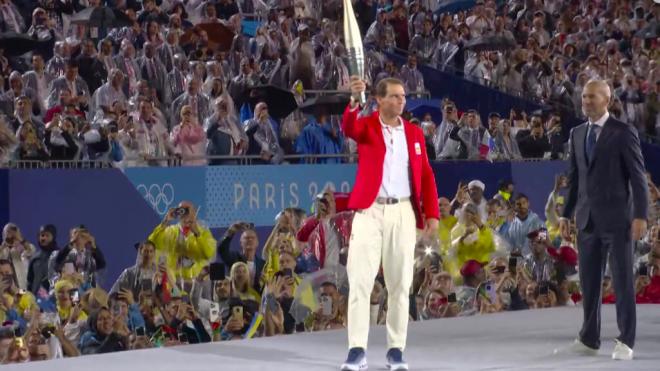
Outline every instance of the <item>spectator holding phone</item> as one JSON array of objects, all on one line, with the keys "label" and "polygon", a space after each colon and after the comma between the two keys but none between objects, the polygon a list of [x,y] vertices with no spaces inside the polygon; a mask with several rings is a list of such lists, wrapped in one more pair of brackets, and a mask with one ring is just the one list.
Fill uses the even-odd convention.
[{"label": "spectator holding phone", "polygon": [[544,224],[538,216],[537,214],[529,210],[529,199],[525,194],[519,193],[515,199],[515,216],[512,222],[508,223],[506,231],[502,237],[506,238],[511,245],[513,250],[519,252],[525,256],[531,252],[530,249],[528,235],[531,232],[544,228]]},{"label": "spectator holding phone", "polygon": [[296,236],[298,240],[309,244],[309,249],[313,254],[319,264],[319,268],[322,269],[326,266],[335,266],[340,264],[341,240],[341,235],[338,229],[338,224],[332,219],[336,214],[336,205],[334,195],[329,189],[316,196],[314,207],[316,214],[308,218],[301,227]]},{"label": "spectator holding phone", "polygon": [[237,261],[232,265],[230,270],[231,292],[231,296],[239,299],[243,301],[252,301],[259,303],[261,299],[260,291],[255,290],[253,287],[249,270],[248,264],[240,261]]},{"label": "spectator holding phone", "polygon": [[[441,290],[431,290],[425,295],[424,302],[424,307],[420,314],[420,320],[426,320],[442,318],[453,317],[457,315],[460,308],[458,306],[455,302],[450,303],[448,299],[448,295]],[[455,299],[456,294],[453,294],[453,298]]]},{"label": "spectator holding phone", "polygon": [[129,341],[130,331],[124,321],[119,316],[113,316],[111,312],[106,308],[101,308],[96,312],[91,314],[88,320],[88,329],[82,336],[79,343],[80,350],[83,355],[90,354],[100,354],[127,350],[129,347]]},{"label": "spectator holding phone", "polygon": [[4,320],[17,321],[22,330],[26,328],[25,314],[36,307],[36,300],[32,294],[19,288],[17,284],[15,272],[12,264],[10,260],[2,259],[0,262],[0,320]]},{"label": "spectator holding phone", "polygon": [[548,256],[547,249],[556,249],[552,245],[545,228],[530,232],[529,237],[531,254],[525,258],[525,267],[531,274],[532,279],[537,282],[549,281],[553,275],[554,269],[554,263],[551,256]]},{"label": "spectator holding phone", "polygon": [[312,314],[310,327],[312,331],[319,331],[331,329],[340,329],[346,327],[347,315],[347,305],[346,298],[340,294],[335,284],[331,282],[325,282],[321,284],[319,296],[320,305],[318,310]]},{"label": "spectator holding phone", "polygon": [[461,266],[460,273],[463,279],[463,285],[456,289],[457,302],[460,308],[460,316],[469,316],[474,314],[480,309],[477,305],[477,290],[482,283],[486,281],[486,273],[482,266],[486,265],[475,260],[468,260]]},{"label": "spectator holding phone", "polygon": [[50,258],[54,252],[58,250],[56,238],[57,234],[57,230],[55,226],[51,224],[40,226],[40,230],[38,236],[38,244],[39,250],[31,259],[29,264],[27,277],[28,289],[30,291],[35,295],[42,287],[47,290],[50,289],[49,276],[49,264]]},{"label": "spectator holding phone", "polygon": [[3,240],[0,246],[0,259],[5,259],[11,262],[16,278],[17,284],[20,289],[27,289],[27,279],[28,267],[30,259],[34,254],[36,250],[34,246],[23,238],[22,234],[18,226],[12,223],[9,223],[4,226],[2,233]]},{"label": "spectator holding phone", "polygon": [[60,277],[73,276],[82,284],[84,283],[83,289],[96,286],[96,280],[95,273],[99,270],[104,269],[106,265],[105,259],[101,249],[97,246],[95,238],[83,224],[70,230],[70,242],[56,254],[54,263],[55,271],[60,274]]},{"label": "spectator holding phone", "polygon": [[[210,261],[215,254],[216,242],[208,227],[201,224],[197,218],[198,209],[189,201],[182,201],[177,207],[169,210],[162,221],[152,232],[148,238],[155,246],[157,253],[165,256],[166,267],[168,272],[173,272],[175,282],[190,283]],[[178,220],[177,224],[171,224],[174,220]]]},{"label": "spectator holding phone", "polygon": [[137,297],[141,291],[152,291],[154,285],[158,283],[154,279],[156,273],[159,269],[156,258],[156,247],[152,241],[147,240],[138,244],[137,248],[138,252],[135,265],[124,270],[117,279],[110,290],[110,295],[123,290],[130,290],[134,298]]},{"label": "spectator holding phone", "polygon": [[[202,321],[193,307],[190,303],[180,302],[176,306],[176,314],[170,323],[170,327],[177,330],[178,340],[182,343],[194,344],[201,343],[211,342],[211,338],[206,330]],[[192,323],[192,328],[187,324]]]},{"label": "spectator holding phone", "polygon": [[562,214],[564,202],[565,202],[564,198],[560,193],[561,189],[566,189],[568,185],[568,180],[565,175],[555,175],[555,180],[553,189],[548,198],[545,208],[546,225],[550,242],[560,237],[561,239],[559,227],[559,218]]},{"label": "spectator holding phone", "polygon": [[[291,306],[293,302],[296,283],[290,268],[285,268],[285,270],[276,273],[267,285],[264,297],[265,308],[262,308],[265,320],[265,336],[272,336],[280,334],[291,334],[296,332],[296,321],[290,312]],[[304,326],[297,329],[304,332]]]},{"label": "spectator holding phone", "polygon": [[139,305],[135,301],[134,297],[130,290],[125,289],[114,293],[110,294],[109,299],[110,308],[114,316],[122,318],[127,324],[128,328],[132,331],[134,331],[138,328],[145,328],[145,321],[140,311]]},{"label": "spectator holding phone", "polygon": [[476,206],[470,202],[464,205],[460,214],[459,223],[452,229],[451,236],[451,244],[447,267],[453,276],[458,276],[458,267],[462,267],[465,262],[469,260],[475,260],[479,262],[489,262],[491,254],[495,251],[495,245],[492,231],[483,223]]},{"label": "spectator holding phone", "polygon": [[[240,222],[236,222],[228,228],[218,246],[218,252],[226,266],[233,267],[236,262],[242,262],[246,264],[248,268],[250,281],[253,289],[257,292],[261,292],[262,289],[260,280],[266,261],[256,255],[256,253],[259,242],[257,234],[252,223]],[[240,252],[230,251],[231,242],[235,234],[240,231],[241,232],[240,241]]]},{"label": "spectator holding phone", "polygon": [[63,326],[64,332],[68,340],[76,345],[85,326],[85,322],[87,319],[87,315],[80,304],[80,296],[79,287],[71,281],[67,279],[61,279],[55,284],[54,291],[57,313],[60,322]]}]

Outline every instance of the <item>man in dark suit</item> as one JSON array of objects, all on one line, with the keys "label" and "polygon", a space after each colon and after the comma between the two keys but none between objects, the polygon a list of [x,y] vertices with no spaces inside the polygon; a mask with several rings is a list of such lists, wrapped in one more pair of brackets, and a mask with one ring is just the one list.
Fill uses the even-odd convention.
[{"label": "man in dark suit", "polygon": [[[218,253],[229,270],[235,262],[243,262],[247,264],[250,272],[252,286],[257,292],[261,292],[262,289],[260,281],[265,261],[256,255],[259,243],[258,238],[253,226],[243,222],[233,224],[229,227],[221,241],[218,244]],[[241,251],[239,252],[230,251],[231,242],[235,234],[240,231],[242,231],[240,239]]]},{"label": "man in dark suit", "polygon": [[600,310],[602,281],[608,257],[616,295],[617,322],[620,332],[611,358],[621,360],[632,360],[636,326],[636,316],[632,241],[643,237],[647,226],[648,202],[648,189],[638,135],[634,127],[619,121],[610,116],[607,109],[612,93],[606,82],[592,80],[585,85],[582,95],[582,108],[589,121],[571,130],[569,149],[569,192],[559,228],[564,239],[569,239],[569,219],[575,214],[578,231],[579,269],[583,298],[584,320],[579,336],[567,350],[573,353],[596,355],[600,346]]}]

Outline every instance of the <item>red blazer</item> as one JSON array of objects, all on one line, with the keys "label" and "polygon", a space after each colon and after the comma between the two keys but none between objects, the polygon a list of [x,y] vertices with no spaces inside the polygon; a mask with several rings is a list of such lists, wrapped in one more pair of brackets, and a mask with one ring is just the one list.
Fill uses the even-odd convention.
[{"label": "red blazer", "polygon": [[[358,118],[359,110],[351,111],[348,105],[343,116],[342,127],[346,135],[357,142],[359,157],[356,179],[349,201],[348,208],[353,209],[365,209],[371,206],[377,197],[382,182],[383,172],[383,165],[386,149],[378,112],[374,112],[371,116]],[[411,200],[416,217],[416,227],[423,230],[425,223],[425,218],[432,218],[439,219],[438,195],[433,172],[428,160],[423,132],[420,128],[404,120],[404,128],[410,160]]]}]

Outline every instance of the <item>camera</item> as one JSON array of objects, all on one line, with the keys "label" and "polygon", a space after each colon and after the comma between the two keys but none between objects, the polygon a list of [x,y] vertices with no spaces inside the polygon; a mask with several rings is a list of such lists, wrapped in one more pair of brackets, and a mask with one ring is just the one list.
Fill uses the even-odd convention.
[{"label": "camera", "polygon": [[177,207],[174,211],[174,216],[181,218],[189,214],[189,208],[185,207]]},{"label": "camera", "polygon": [[456,293],[450,293],[447,297],[448,304],[449,303],[455,303],[457,302],[457,298]]},{"label": "camera", "polygon": [[509,270],[511,274],[515,274],[517,270],[517,264],[518,260],[517,257],[513,256],[511,256],[510,255],[508,264],[509,266]]},{"label": "camera", "polygon": [[45,339],[49,339],[54,333],[55,331],[55,327],[52,325],[45,325],[41,330],[41,334]]}]

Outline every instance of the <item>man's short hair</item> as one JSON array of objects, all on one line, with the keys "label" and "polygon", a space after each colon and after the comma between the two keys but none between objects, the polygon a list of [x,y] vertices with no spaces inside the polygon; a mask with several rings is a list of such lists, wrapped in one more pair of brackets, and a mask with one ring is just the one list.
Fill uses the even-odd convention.
[{"label": "man's short hair", "polygon": [[404,86],[403,82],[399,79],[395,78],[385,78],[380,81],[379,82],[376,87],[376,96],[380,97],[382,98],[387,96],[387,90],[388,86],[393,85],[397,85]]},{"label": "man's short hair", "polygon": [[79,64],[78,63],[75,59],[71,58],[70,58],[66,60],[65,65],[66,67],[71,68],[79,68]]}]

